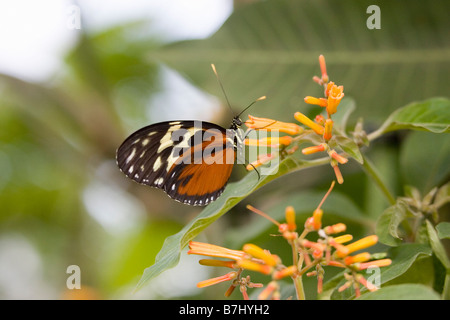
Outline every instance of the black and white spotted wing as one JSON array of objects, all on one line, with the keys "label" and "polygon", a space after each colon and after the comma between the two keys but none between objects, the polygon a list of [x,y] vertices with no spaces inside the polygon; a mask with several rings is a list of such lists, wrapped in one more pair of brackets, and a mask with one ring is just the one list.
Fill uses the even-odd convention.
[{"label": "black and white spotted wing", "polygon": [[[118,166],[125,175],[136,182],[164,190],[172,199],[191,205],[205,205],[217,199],[223,191],[230,177],[236,155],[235,148],[235,141],[227,136],[227,131],[222,127],[209,122],[189,121],[170,121],[155,124],[142,128],[129,136],[118,149],[116,157]],[[213,155],[223,159],[222,163],[211,163],[202,158],[201,162],[194,163],[194,157],[199,151],[201,157],[204,150],[212,145],[221,147]],[[204,142],[207,130],[210,137],[209,141],[214,140],[216,143]],[[232,128],[236,129],[236,119],[232,123]],[[186,163],[186,159],[192,160]]]}]

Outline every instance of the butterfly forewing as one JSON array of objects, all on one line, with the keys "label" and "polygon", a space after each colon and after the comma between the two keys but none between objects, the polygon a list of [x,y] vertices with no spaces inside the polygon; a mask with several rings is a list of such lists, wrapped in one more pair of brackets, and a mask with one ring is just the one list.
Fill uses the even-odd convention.
[{"label": "butterfly forewing", "polygon": [[117,163],[120,169],[130,178],[139,183],[162,189],[172,198],[181,202],[192,205],[205,205],[217,199],[223,191],[231,174],[236,155],[234,147],[234,141],[228,137],[225,129],[212,123],[195,121],[172,121],[159,123],[142,128],[131,135],[124,141],[117,151]]}]

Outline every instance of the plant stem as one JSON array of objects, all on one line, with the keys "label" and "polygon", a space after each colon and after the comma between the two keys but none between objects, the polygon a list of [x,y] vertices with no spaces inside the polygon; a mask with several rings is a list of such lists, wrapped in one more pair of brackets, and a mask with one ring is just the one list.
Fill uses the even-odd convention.
[{"label": "plant stem", "polygon": [[303,287],[302,276],[298,276],[296,274],[293,278],[294,284],[296,291],[297,299],[300,300],[305,300],[305,296]]},{"label": "plant stem", "polygon": [[[294,284],[296,291],[297,299],[300,300],[305,300],[305,296],[304,292],[302,279],[301,275],[296,274],[292,277],[293,279]],[[297,242],[298,241],[294,240],[289,241],[289,242],[292,248],[293,261],[293,265],[297,265],[297,268],[301,268],[301,267],[303,263],[303,255],[300,254],[300,258],[298,251]]]},{"label": "plant stem", "polygon": [[391,193],[385,183],[384,183],[376,170],[373,165],[367,157],[363,155],[363,167],[368,174],[373,180],[387,199],[390,204],[393,205],[397,202],[395,198]]},{"label": "plant stem", "polygon": [[450,298],[450,273],[448,269],[445,277],[444,286],[442,294],[442,299],[447,300],[449,300]]}]

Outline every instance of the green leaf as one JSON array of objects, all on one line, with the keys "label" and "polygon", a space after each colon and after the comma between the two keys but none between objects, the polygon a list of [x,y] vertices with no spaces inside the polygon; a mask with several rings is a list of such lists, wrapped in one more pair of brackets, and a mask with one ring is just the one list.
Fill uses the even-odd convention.
[{"label": "green leaf", "polygon": [[347,137],[339,135],[340,136],[337,136],[333,137],[333,139],[341,149],[361,164],[364,162],[363,157],[356,143],[351,139]]},{"label": "green leaf", "polygon": [[[426,132],[411,132],[407,137],[401,147],[400,154],[400,171],[404,179],[405,183],[415,186],[422,194],[427,194],[431,189],[443,182],[450,173],[450,137],[446,134],[438,134]],[[450,109],[450,105],[447,107]]]},{"label": "green leaf", "polygon": [[440,240],[436,231],[434,227],[429,220],[426,220],[426,225],[428,234],[429,242],[433,251],[437,257],[446,269],[450,271],[450,261],[448,257],[445,249]]},{"label": "green leaf", "polygon": [[419,102],[414,102],[404,107],[397,110],[389,116],[389,117],[377,131],[377,135],[383,133],[392,131],[405,129],[427,131],[435,133],[439,133],[450,132],[450,100],[446,98],[434,98]]},{"label": "green leaf", "polygon": [[254,172],[245,176],[241,181],[230,184],[226,189],[219,199],[209,205],[195,218],[176,234],[171,236],[166,239],[162,248],[155,259],[155,264],[145,270],[137,286],[137,289],[141,288],[146,282],[160,274],[162,272],[177,265],[182,249],[203,230],[208,226],[219,218],[247,196],[264,185],[277,178],[285,174],[329,162],[328,158],[320,159],[309,161],[300,160],[293,157],[289,157],[281,162],[278,167],[274,168],[270,174],[261,177],[260,181]]},{"label": "green leaf", "polygon": [[450,182],[447,183],[438,189],[434,202],[434,206],[438,209],[447,203],[450,202]]},{"label": "green leaf", "polygon": [[425,256],[431,256],[432,252],[429,246],[421,244],[403,244],[399,246],[391,248],[388,252],[388,258],[392,259],[392,264],[387,267],[381,268],[381,284],[385,283],[400,276],[406,272],[418,258]]},{"label": "green leaf", "polygon": [[450,222],[440,222],[436,227],[439,239],[450,239]]},{"label": "green leaf", "polygon": [[321,97],[324,90],[310,79],[319,74],[318,55],[324,54],[330,79],[345,88],[344,92],[358,101],[357,117],[371,117],[371,121],[381,121],[398,107],[413,101],[426,99],[431,96],[443,96],[448,94],[448,88],[444,85],[449,82],[448,68],[450,59],[447,33],[450,28],[449,19],[440,13],[450,11],[449,1],[436,0],[431,4],[421,1],[387,1],[382,3],[382,29],[372,31],[366,27],[367,7],[374,3],[368,0],[352,0],[341,2],[327,0],[313,1],[270,0],[255,2],[237,9],[214,35],[204,40],[184,41],[170,45],[158,52],[151,52],[151,58],[161,61],[179,72],[201,88],[213,94],[222,96],[210,68],[210,63],[215,63],[230,99],[237,106],[245,106],[259,96],[266,95],[268,103],[257,107],[258,112],[266,117],[280,117],[280,108],[283,113],[282,121],[289,121],[295,111],[304,111],[308,107],[303,100],[306,95]]},{"label": "green leaf", "polygon": [[385,287],[373,292],[368,292],[360,296],[357,300],[440,300],[439,295],[429,287],[419,284],[399,284]]},{"label": "green leaf", "polygon": [[376,233],[378,236],[380,242],[390,246],[395,246],[399,245],[402,241],[398,233],[398,228],[400,224],[406,217],[406,205],[398,200],[396,204],[386,209],[380,216],[377,221],[376,226]]}]

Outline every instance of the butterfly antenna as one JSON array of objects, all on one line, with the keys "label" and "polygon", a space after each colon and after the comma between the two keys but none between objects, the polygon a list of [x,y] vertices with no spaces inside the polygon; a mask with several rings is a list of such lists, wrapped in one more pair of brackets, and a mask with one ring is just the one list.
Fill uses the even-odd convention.
[{"label": "butterfly antenna", "polygon": [[243,113],[248,109],[254,104],[259,101],[267,99],[266,98],[266,96],[261,96],[263,97],[260,97],[254,101],[238,114],[238,116],[239,118],[242,114]]},{"label": "butterfly antenna", "polygon": [[231,105],[225,91],[219,76],[215,66],[214,64],[211,64],[211,66],[219,84],[226,100],[227,102],[227,104],[231,112],[233,113],[233,108],[232,110]]}]

